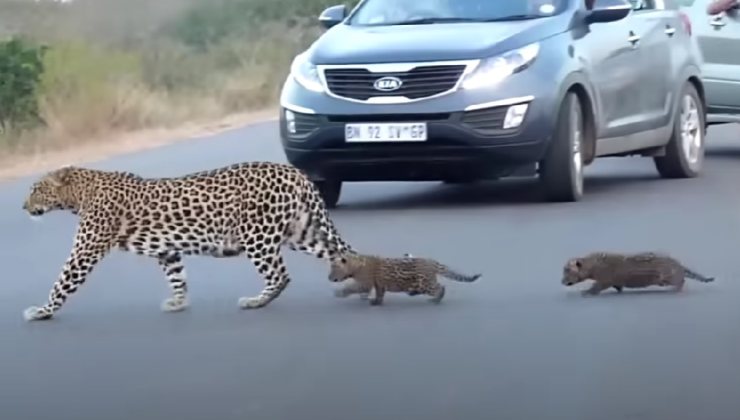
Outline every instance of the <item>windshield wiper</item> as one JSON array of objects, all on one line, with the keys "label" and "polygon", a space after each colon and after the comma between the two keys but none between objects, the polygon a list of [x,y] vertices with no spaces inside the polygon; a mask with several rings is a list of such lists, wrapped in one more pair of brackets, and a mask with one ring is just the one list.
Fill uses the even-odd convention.
[{"label": "windshield wiper", "polygon": [[425,24],[448,23],[480,22],[501,22],[533,19],[545,17],[545,16],[533,14],[520,14],[518,15],[513,15],[495,18],[475,18],[453,17],[431,17],[414,19],[403,21],[388,23],[385,25],[420,25]]},{"label": "windshield wiper", "polygon": [[408,25],[446,23],[469,22],[479,22],[483,20],[470,18],[452,17],[430,17],[428,18],[421,18],[389,23],[386,25]]},{"label": "windshield wiper", "polygon": [[478,21],[483,22],[500,22],[511,21],[526,20],[539,18],[546,17],[541,15],[531,14],[521,14],[517,15],[513,15],[496,18],[482,19],[478,19]]}]

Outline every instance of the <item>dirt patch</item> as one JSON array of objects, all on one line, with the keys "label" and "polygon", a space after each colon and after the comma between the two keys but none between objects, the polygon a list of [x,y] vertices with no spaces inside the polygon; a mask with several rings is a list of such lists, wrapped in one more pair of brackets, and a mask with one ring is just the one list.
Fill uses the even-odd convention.
[{"label": "dirt patch", "polygon": [[16,156],[0,158],[0,182],[4,182],[33,174],[39,172],[47,171],[63,165],[73,164],[77,165],[105,159],[113,156],[151,149],[179,142],[210,135],[250,124],[272,120],[277,118],[277,109],[269,109],[261,111],[237,114],[209,123],[198,123],[186,124],[177,129],[153,129],[134,132],[112,134],[103,139],[58,151],[41,152],[30,155]]}]

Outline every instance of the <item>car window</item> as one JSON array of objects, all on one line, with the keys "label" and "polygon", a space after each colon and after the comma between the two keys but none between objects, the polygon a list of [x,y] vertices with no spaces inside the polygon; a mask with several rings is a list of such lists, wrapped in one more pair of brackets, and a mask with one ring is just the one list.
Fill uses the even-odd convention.
[{"label": "car window", "polygon": [[513,20],[548,17],[562,12],[566,6],[567,0],[512,0],[502,1],[480,0],[364,0],[348,20],[349,25],[393,25],[398,24],[479,21],[504,20]]}]

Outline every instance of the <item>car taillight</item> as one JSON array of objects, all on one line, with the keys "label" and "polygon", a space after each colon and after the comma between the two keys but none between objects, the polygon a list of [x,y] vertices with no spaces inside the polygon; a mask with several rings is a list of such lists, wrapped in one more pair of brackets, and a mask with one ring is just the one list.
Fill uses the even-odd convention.
[{"label": "car taillight", "polygon": [[680,17],[684,26],[684,28],[689,36],[693,35],[692,34],[692,26],[691,21],[688,15],[682,12],[679,12]]}]

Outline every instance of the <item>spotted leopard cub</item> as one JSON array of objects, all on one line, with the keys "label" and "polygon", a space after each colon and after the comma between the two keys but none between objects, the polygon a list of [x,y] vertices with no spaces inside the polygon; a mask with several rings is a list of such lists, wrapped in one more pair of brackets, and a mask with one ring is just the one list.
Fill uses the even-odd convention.
[{"label": "spotted leopard cub", "polygon": [[472,282],[478,279],[481,274],[469,276],[455,272],[448,267],[432,259],[416,257],[406,254],[400,258],[391,258],[353,253],[348,253],[332,261],[328,279],[333,282],[342,282],[352,277],[354,281],[335,291],[335,297],[346,297],[353,294],[368,296],[370,291],[374,290],[374,297],[368,301],[373,305],[382,305],[385,292],[399,292],[414,296],[422,294],[431,296],[430,301],[436,303],[440,303],[445,294],[445,287],[438,282],[437,275],[461,282]]},{"label": "spotted leopard cub", "polygon": [[594,252],[582,257],[568,259],[563,269],[562,285],[571,286],[589,279],[594,280],[592,286],[581,293],[585,295],[598,295],[601,291],[611,288],[615,289],[620,293],[626,288],[645,288],[651,286],[671,286],[675,292],[682,291],[686,277],[706,283],[714,281],[714,277],[706,277],[687,268],[674,258],[667,255],[651,252],[628,254],[605,252]]}]

